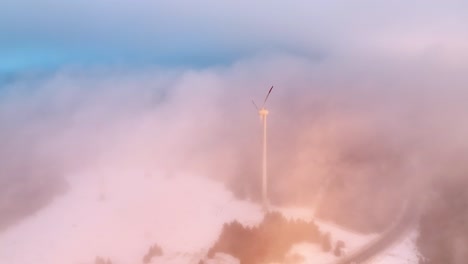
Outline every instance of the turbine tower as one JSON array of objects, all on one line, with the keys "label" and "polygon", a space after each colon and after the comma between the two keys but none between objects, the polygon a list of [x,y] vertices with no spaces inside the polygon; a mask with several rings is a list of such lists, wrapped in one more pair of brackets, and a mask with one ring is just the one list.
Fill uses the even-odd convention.
[{"label": "turbine tower", "polygon": [[267,187],[268,183],[267,172],[267,116],[269,112],[265,107],[265,105],[270,94],[272,92],[273,86],[272,86],[266,96],[263,103],[262,107],[258,108],[254,101],[252,101],[259,114],[262,121],[263,127],[262,151],[262,197],[263,209],[268,212],[269,205],[267,193],[268,189]]}]

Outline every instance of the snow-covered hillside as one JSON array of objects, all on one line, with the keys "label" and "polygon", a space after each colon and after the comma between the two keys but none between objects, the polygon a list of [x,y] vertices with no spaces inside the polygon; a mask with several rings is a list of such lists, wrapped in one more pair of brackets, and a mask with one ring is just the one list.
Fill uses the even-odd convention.
[{"label": "snow-covered hillside", "polygon": [[[96,256],[109,257],[115,264],[140,263],[148,248],[155,243],[159,244],[167,256],[177,256],[180,261],[175,263],[185,263],[195,255],[201,255],[216,239],[223,223],[236,219],[245,224],[255,224],[263,218],[259,207],[251,203],[234,200],[230,193],[220,184],[201,177],[178,175],[169,178],[166,174],[150,173],[139,171],[106,171],[99,174],[90,174],[72,177],[71,189],[65,196],[59,197],[48,207],[0,235],[0,263],[17,264],[62,264],[66,263],[79,264],[93,263]],[[100,199],[101,190],[105,196],[105,200]]]},{"label": "snow-covered hillside", "polygon": [[[246,225],[255,225],[262,220],[263,214],[260,207],[254,203],[236,200],[222,184],[203,177],[129,170],[125,171],[101,170],[99,173],[87,173],[70,177],[70,191],[63,196],[57,198],[47,207],[38,213],[24,220],[0,235],[0,263],[17,264],[93,264],[96,256],[112,259],[113,264],[125,264],[142,263],[142,259],[150,247],[156,243],[164,250],[164,256],[153,259],[153,263],[181,264],[198,263],[217,238],[223,224],[235,219]],[[315,219],[321,230],[331,234],[332,243],[342,239],[346,244],[345,252],[353,252],[377,236],[359,234],[332,224]],[[304,263],[332,263],[336,258],[330,253],[323,253],[319,245],[303,243],[292,246],[290,256],[301,255]],[[414,259],[414,239],[409,239],[389,250],[384,256],[375,259],[375,264],[388,263],[415,263],[406,261]],[[274,208],[290,218],[313,219],[311,211],[292,208]],[[404,257],[394,258],[398,253]],[[218,260],[213,263],[225,263]]]},{"label": "snow-covered hillside", "polygon": [[[378,234],[364,235],[328,222],[315,218],[311,210],[296,208],[278,208],[284,215],[290,218],[295,219],[313,220],[318,225],[321,232],[330,234],[331,238],[332,246],[336,244],[337,241],[341,241],[345,242],[345,253],[350,252],[354,252],[369,242],[376,238]],[[301,243],[293,246],[289,254],[291,256],[297,255],[303,257],[303,263],[332,263],[339,258],[337,258],[331,253],[324,253],[321,248],[320,245],[307,243]]]},{"label": "snow-covered hillside", "polygon": [[418,259],[419,254],[416,247],[416,241],[418,234],[416,230],[413,230],[403,239],[401,241],[385,251],[380,255],[374,259],[373,259],[371,264],[417,264],[419,260]]},{"label": "snow-covered hillside", "polygon": [[[313,219],[318,225],[321,231],[325,233],[330,232],[333,246],[339,240],[344,241],[346,245],[345,250],[345,254],[353,253],[366,246],[367,243],[372,243],[381,234],[374,234],[364,235],[342,227],[329,222],[324,221],[314,217],[312,211],[299,208],[275,208],[290,218],[309,220]],[[413,230],[394,245],[383,252],[378,256],[368,262],[370,264],[417,264],[419,255],[415,243],[417,236],[417,231]],[[311,264],[318,264],[316,263],[330,264],[334,263],[339,259],[330,253],[324,253],[319,244],[301,243],[293,246],[289,253],[292,260],[294,256],[300,256],[303,261],[298,263]]]},{"label": "snow-covered hillside", "polygon": [[[368,262],[368,264],[418,264],[418,253],[415,244],[416,232],[414,231],[404,238],[404,239],[385,251],[381,254]],[[339,259],[331,254],[324,254],[319,245],[303,243],[293,246],[289,255],[299,255],[303,257],[303,261],[300,263],[307,264],[333,264]],[[330,232],[340,239],[347,242],[347,246],[346,253],[354,252],[377,236],[375,235],[370,235],[366,236],[350,233],[342,233],[338,228],[336,233]]]}]

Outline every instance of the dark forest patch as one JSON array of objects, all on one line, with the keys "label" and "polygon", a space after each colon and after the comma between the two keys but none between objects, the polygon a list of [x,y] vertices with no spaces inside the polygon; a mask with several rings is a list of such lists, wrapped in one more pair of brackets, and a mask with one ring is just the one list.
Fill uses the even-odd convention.
[{"label": "dark forest patch", "polygon": [[266,214],[262,222],[257,226],[252,227],[244,226],[236,221],[224,225],[221,233],[214,245],[209,251],[207,256],[211,258],[218,252],[231,255],[239,259],[242,264],[249,264],[275,262],[283,262],[292,245],[302,242],[306,242],[319,244],[324,236],[320,231],[318,227],[313,221],[295,220],[289,220],[277,212],[271,212]]}]

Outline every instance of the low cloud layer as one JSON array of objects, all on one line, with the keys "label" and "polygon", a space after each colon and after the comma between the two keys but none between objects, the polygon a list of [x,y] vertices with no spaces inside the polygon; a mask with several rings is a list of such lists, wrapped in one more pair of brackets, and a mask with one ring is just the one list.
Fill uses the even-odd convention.
[{"label": "low cloud layer", "polygon": [[[61,189],[54,183],[83,171],[109,167],[118,168],[146,168],[150,171],[203,175],[222,181],[239,196],[257,198],[259,187],[260,122],[250,99],[261,101],[270,85],[276,85],[269,101],[269,163],[272,200],[277,203],[303,203],[315,198],[320,187],[335,179],[349,179],[342,182],[351,195],[368,195],[388,186],[399,186],[416,177],[418,187],[425,189],[451,159],[466,156],[468,125],[464,116],[468,110],[463,100],[466,96],[466,62],[449,63],[439,58],[436,53],[430,53],[424,60],[400,59],[391,60],[384,56],[317,60],[283,54],[261,56],[239,61],[228,66],[194,70],[152,68],[138,71],[123,68],[65,69],[45,77],[11,82],[3,88],[0,106],[0,154],[1,180],[9,191],[3,198],[3,204],[21,208],[29,200],[28,195],[43,196]],[[380,199],[390,201],[400,196],[393,192]],[[329,208],[338,209],[342,204],[334,204],[333,197],[328,199]],[[19,212],[6,211],[14,215]]]},{"label": "low cloud layer", "polygon": [[39,1],[6,1],[0,2],[0,217],[0,232],[42,208],[73,185],[74,179],[90,171],[110,182],[113,176],[99,172],[137,169],[169,176],[178,174],[203,176],[221,182],[239,198],[259,200],[260,186],[261,123],[250,99],[261,102],[270,86],[275,86],[268,102],[269,195],[273,205],[297,205],[311,208],[321,217],[363,232],[382,231],[410,197],[416,197],[422,210],[420,251],[426,253],[442,248],[427,238],[434,227],[440,228],[438,213],[447,219],[446,237],[457,238],[448,252],[461,260],[466,238],[460,236],[463,202],[452,204],[452,200],[463,201],[463,186],[467,186],[468,126],[467,116],[468,80],[468,6],[466,1],[356,1],[250,1],[222,2],[209,0],[195,1],[74,1],[45,0]]}]

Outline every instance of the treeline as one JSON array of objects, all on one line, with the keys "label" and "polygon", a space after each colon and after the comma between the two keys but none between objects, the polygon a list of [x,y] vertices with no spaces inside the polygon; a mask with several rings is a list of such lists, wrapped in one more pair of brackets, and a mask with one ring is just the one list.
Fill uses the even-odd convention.
[{"label": "treeline", "polygon": [[[146,254],[143,256],[142,261],[143,264],[147,264],[151,263],[152,259],[163,255],[163,251],[161,247],[157,244],[152,244],[154,245],[150,246]],[[110,258],[106,258],[98,256],[95,259],[94,264],[113,264],[113,263]]]},{"label": "treeline", "polygon": [[321,243],[323,240],[325,244],[324,249],[331,250],[330,234],[326,235],[320,232],[319,228],[313,221],[295,220],[288,220],[278,212],[272,212],[266,214],[262,222],[257,226],[252,227],[244,226],[236,221],[224,225],[221,233],[218,239],[208,253],[207,257],[212,258],[216,252],[221,252],[231,255],[240,260],[242,264],[266,263],[275,262],[283,262],[292,245],[300,242]]}]

